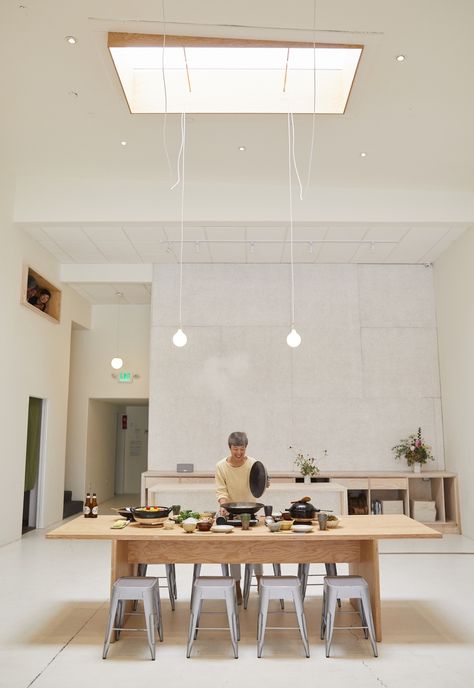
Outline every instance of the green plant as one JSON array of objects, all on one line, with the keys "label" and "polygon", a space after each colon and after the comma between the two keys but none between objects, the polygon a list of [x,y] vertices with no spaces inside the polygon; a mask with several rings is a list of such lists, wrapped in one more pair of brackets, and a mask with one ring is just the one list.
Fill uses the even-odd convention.
[{"label": "green plant", "polygon": [[308,454],[304,454],[298,450],[294,463],[295,465],[303,476],[314,476],[319,473],[319,469],[316,464],[316,459]]},{"label": "green plant", "polygon": [[396,459],[405,458],[409,466],[411,466],[415,463],[425,464],[429,460],[435,460],[431,453],[431,446],[425,443],[421,434],[421,427],[419,427],[417,434],[411,434],[408,438],[401,440],[399,444],[392,447]]}]

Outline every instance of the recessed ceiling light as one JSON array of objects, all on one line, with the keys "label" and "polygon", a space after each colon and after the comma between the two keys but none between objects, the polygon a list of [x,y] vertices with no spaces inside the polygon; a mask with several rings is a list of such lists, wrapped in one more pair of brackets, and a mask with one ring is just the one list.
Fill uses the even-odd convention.
[{"label": "recessed ceiling light", "polygon": [[396,61],[401,62],[405,61],[406,58],[405,57],[403,54],[400,54],[396,56]]},{"label": "recessed ceiling light", "polygon": [[365,152],[361,152],[360,155],[360,157],[364,158],[367,157],[367,153]]},{"label": "recessed ceiling light", "polygon": [[77,39],[74,36],[70,35],[68,36],[66,36],[65,39],[69,44],[73,45],[77,43]]},{"label": "recessed ceiling light", "polygon": [[122,146],[126,146],[127,145],[127,141],[123,140],[120,142]]},{"label": "recessed ceiling light", "polygon": [[246,149],[246,147],[244,146],[239,146],[238,149],[240,151],[245,151]]}]

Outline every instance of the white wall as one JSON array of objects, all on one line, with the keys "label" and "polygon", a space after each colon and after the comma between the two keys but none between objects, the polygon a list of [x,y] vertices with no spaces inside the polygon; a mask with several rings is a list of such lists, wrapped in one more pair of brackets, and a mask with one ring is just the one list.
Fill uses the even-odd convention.
[{"label": "white wall", "polygon": [[116,444],[117,407],[109,402],[100,401],[91,399],[88,405],[88,418],[86,452],[86,491],[95,492],[99,501],[104,501],[114,496],[114,487]]},{"label": "white wall", "polygon": [[432,270],[418,266],[295,265],[296,295],[296,325],[304,341],[298,350],[291,350],[286,343],[290,319],[290,280],[288,265],[186,265],[184,269],[183,322],[189,344],[181,350],[172,346],[171,337],[177,326],[178,268],[160,265],[155,267],[151,343],[149,468],[174,469],[177,462],[194,462],[196,470],[212,470],[217,459],[225,455],[227,435],[234,430],[247,430],[250,440],[249,453],[262,459],[271,470],[292,469],[291,445],[321,457],[326,448],[329,456],[319,461],[322,470],[401,470],[407,468],[392,458],[391,447],[421,425],[426,439],[433,445],[436,461],[431,467],[444,468],[444,462]]},{"label": "white wall", "polygon": [[435,280],[438,326],[440,371],[443,400],[443,414],[446,460],[446,467],[459,474],[460,497],[463,533],[474,538],[474,504],[472,498],[474,482],[473,441],[472,431],[474,412],[474,272],[474,229],[467,231],[435,264]]},{"label": "white wall", "polygon": [[[71,393],[69,398],[67,444],[66,488],[72,490],[75,498],[81,499],[92,478],[88,471],[86,462],[89,400],[93,399],[113,402],[129,399],[148,399],[149,343],[149,333],[150,311],[149,306],[121,306],[119,342],[121,355],[124,360],[124,369],[141,376],[130,384],[119,384],[112,376],[111,357],[117,353],[117,306],[93,306],[92,322],[90,330],[75,329],[72,336],[70,378]],[[113,494],[113,474],[110,474],[111,484],[104,487],[105,492],[98,494],[98,498],[102,501],[106,498],[104,493]]]},{"label": "white wall", "polygon": [[[29,395],[46,399],[46,412],[44,442],[43,505],[37,524],[40,528],[62,519],[64,480],[71,324],[72,320],[88,325],[89,307],[76,293],[59,283],[55,261],[20,231],[13,228],[9,215],[10,199],[6,193],[8,185],[2,185],[0,178],[0,238],[2,250],[0,277],[0,290],[2,294],[2,315],[0,325],[0,359],[3,365],[2,378],[3,393],[0,397],[0,416],[3,420],[2,450],[0,454],[0,467],[4,505],[9,517],[2,520],[0,527],[0,544],[11,541],[21,535],[28,401]],[[30,264],[49,281],[62,288],[61,323],[55,324],[20,303],[23,263]]]}]

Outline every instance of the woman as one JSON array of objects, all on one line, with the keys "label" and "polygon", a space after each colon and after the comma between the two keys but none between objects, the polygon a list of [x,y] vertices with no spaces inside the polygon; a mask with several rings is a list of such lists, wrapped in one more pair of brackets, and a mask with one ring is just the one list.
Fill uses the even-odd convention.
[{"label": "woman", "polygon": [[[254,502],[255,499],[250,490],[249,479],[251,467],[255,463],[255,459],[247,456],[246,451],[248,444],[248,439],[245,432],[234,432],[229,435],[228,444],[231,454],[217,463],[215,478],[217,499],[222,511],[226,510],[221,506],[228,502]],[[239,564],[230,564],[231,574],[236,581],[237,603],[242,604],[242,595],[240,583],[241,575],[241,568]],[[262,574],[262,564],[255,564],[254,569],[258,582]]]}]

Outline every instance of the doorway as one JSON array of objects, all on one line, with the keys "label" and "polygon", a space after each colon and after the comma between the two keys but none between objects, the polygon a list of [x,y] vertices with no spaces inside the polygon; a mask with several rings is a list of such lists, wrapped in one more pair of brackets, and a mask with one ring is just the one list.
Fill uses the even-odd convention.
[{"label": "doorway", "polygon": [[134,494],[139,494],[141,487],[141,474],[148,469],[148,405],[128,404],[120,408],[117,417],[116,459],[115,480],[115,495]]},{"label": "doorway", "polygon": [[40,462],[42,443],[42,432],[43,420],[44,400],[36,397],[29,397],[27,432],[27,440],[25,470],[22,527],[22,534],[35,529],[37,524],[40,466]]}]

